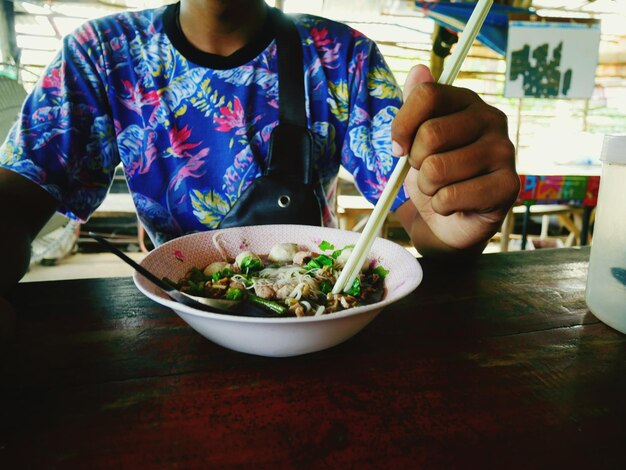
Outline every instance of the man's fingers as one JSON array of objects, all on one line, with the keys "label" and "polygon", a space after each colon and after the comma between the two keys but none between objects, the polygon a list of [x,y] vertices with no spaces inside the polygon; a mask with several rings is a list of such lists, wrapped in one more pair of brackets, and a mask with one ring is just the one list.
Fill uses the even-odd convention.
[{"label": "man's fingers", "polygon": [[417,184],[421,192],[431,197],[440,189],[446,186],[483,175],[502,168],[513,169],[515,161],[510,157],[515,154],[511,142],[485,137],[469,145],[450,152],[435,153],[426,156],[420,166],[419,175],[417,179]]},{"label": "man's fingers", "polygon": [[467,112],[458,112],[448,116],[430,119],[422,124],[418,130],[409,152],[410,163],[415,169],[420,169],[424,160],[431,155],[468,146],[479,139],[487,126],[486,122]]},{"label": "man's fingers", "polygon": [[454,113],[462,110],[480,100],[477,95],[470,90],[432,83],[421,83],[416,85],[412,80],[411,85],[415,85],[396,116],[392,124],[392,139],[395,144],[393,150],[395,156],[404,155],[409,151],[417,131],[422,124],[430,119]]},{"label": "man's fingers", "polygon": [[428,67],[421,65],[413,66],[407,75],[403,89],[403,94],[405,102],[413,90],[419,85],[423,83],[427,83],[435,81],[433,76]]},{"label": "man's fingers", "polygon": [[431,199],[432,208],[438,214],[446,216],[458,212],[472,212],[483,213],[502,212],[502,217],[514,201],[519,191],[519,178],[512,169],[504,168],[481,176],[446,186],[438,190]]},{"label": "man's fingers", "polygon": [[476,146],[470,146],[459,151],[452,155],[446,153],[430,155],[424,160],[418,173],[417,182],[418,187],[422,193],[428,196],[434,196],[438,190],[446,186],[479,176],[487,173],[491,170],[489,161],[484,158],[476,158],[476,151],[480,152],[480,148]]},{"label": "man's fingers", "polygon": [[[418,65],[411,68],[406,78],[403,90],[404,102],[406,102],[414,89],[423,83],[434,82],[434,78],[428,68],[423,65]],[[397,135],[397,140],[394,136],[393,125],[392,126],[392,153],[397,156],[402,156],[407,154],[410,148],[412,139],[415,134],[417,128],[416,126],[411,130],[408,129]]]}]

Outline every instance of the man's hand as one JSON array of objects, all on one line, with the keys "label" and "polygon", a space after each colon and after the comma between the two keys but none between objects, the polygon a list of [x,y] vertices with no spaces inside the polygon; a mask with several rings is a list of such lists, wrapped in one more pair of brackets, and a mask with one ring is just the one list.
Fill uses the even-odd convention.
[{"label": "man's hand", "polygon": [[[392,125],[393,154],[397,156],[408,155],[411,168],[404,184],[418,213],[412,212],[417,220],[412,226],[411,235],[418,249],[425,239],[431,245],[441,242],[437,248],[451,251],[481,248],[499,228],[519,192],[519,179],[515,170],[514,148],[508,137],[506,116],[502,112],[487,104],[470,90],[435,84],[427,67],[417,66],[410,71],[404,89],[405,101]],[[398,214],[401,218],[410,212],[403,206]]]}]

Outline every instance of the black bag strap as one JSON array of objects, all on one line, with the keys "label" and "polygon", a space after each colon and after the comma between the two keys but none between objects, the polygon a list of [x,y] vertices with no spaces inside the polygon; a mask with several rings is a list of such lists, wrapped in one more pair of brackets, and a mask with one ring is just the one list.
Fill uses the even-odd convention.
[{"label": "black bag strap", "polygon": [[307,127],[305,104],[305,99],[302,44],[301,38],[293,21],[279,10],[275,8],[270,11],[273,16],[275,30],[278,58],[279,90],[279,109],[280,123],[296,125]]},{"label": "black bag strap", "polygon": [[279,124],[273,131],[270,143],[268,160],[264,175],[301,181],[304,185],[313,183],[313,138],[307,126],[305,103],[304,73],[302,45],[302,40],[293,21],[279,10],[274,8],[269,11],[275,31],[278,58],[279,116]]}]

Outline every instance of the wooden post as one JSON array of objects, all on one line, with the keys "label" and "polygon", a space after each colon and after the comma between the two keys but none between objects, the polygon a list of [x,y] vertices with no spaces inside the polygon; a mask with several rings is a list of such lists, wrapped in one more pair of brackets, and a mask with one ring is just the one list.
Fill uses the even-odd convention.
[{"label": "wooden post", "polygon": [[516,164],[518,161],[519,150],[520,140],[521,126],[522,114],[523,102],[522,98],[519,98],[518,101],[516,121],[515,146],[515,158]]},{"label": "wooden post", "polygon": [[589,129],[588,118],[590,107],[590,99],[585,99],[584,101],[583,116],[583,132],[587,132]]},{"label": "wooden post", "polygon": [[8,22],[4,1],[0,1],[0,62],[6,63],[11,62],[10,37]]},{"label": "wooden post", "polygon": [[509,0],[505,2],[502,3],[506,3],[511,6],[521,8],[530,8],[532,4],[532,0]]},{"label": "wooden post", "polygon": [[441,27],[439,24],[435,23],[435,25],[432,36],[433,47],[431,48],[430,57],[430,70],[436,82],[443,72],[444,62],[445,59],[435,54],[434,49],[434,41],[436,41]]},{"label": "wooden post", "polygon": [[16,44],[14,17],[14,6],[12,1],[8,0],[0,0],[0,63],[12,65],[19,65],[19,50]]}]

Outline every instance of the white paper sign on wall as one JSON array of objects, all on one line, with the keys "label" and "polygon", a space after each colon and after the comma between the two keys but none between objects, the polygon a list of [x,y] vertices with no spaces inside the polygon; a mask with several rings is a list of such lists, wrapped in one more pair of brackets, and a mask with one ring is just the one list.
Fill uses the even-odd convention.
[{"label": "white paper sign on wall", "polygon": [[507,66],[504,96],[511,98],[570,98],[575,99],[590,98],[593,92],[595,81],[595,73],[598,62],[600,37],[600,23],[596,21],[590,22],[555,22],[511,21],[509,25],[506,62]]}]

